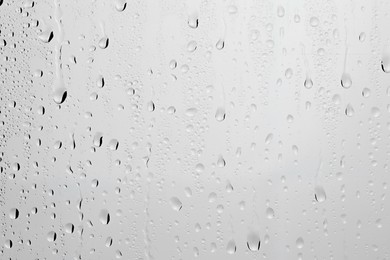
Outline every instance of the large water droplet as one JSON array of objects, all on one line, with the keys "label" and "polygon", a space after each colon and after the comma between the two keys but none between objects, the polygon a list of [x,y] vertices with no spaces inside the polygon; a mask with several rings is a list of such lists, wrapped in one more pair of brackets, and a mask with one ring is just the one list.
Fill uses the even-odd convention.
[{"label": "large water droplet", "polygon": [[259,237],[257,233],[253,232],[250,232],[247,237],[247,246],[250,251],[259,251],[260,249],[261,242]]},{"label": "large water droplet", "polygon": [[342,75],[341,80],[341,86],[346,89],[350,88],[352,84],[352,81],[350,75],[348,73],[344,72]]},{"label": "large water droplet", "polygon": [[53,94],[53,99],[55,103],[60,104],[61,104],[66,100],[67,96],[67,90],[64,88],[59,88],[55,89],[55,90]]},{"label": "large water droplet", "polygon": [[17,219],[19,216],[19,210],[16,208],[12,208],[9,213],[9,217],[12,219]]},{"label": "large water droplet", "polygon": [[47,29],[43,31],[38,35],[38,38],[43,42],[47,43],[51,41],[53,39],[54,35],[53,31],[51,29]]}]

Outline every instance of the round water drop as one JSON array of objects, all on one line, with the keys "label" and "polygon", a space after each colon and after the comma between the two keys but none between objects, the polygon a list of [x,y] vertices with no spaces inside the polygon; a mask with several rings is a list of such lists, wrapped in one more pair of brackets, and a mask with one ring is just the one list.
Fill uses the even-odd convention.
[{"label": "round water drop", "polygon": [[118,140],[114,139],[112,139],[111,141],[110,139],[109,146],[110,150],[112,151],[116,151],[118,148],[119,144]]},{"label": "round water drop", "polygon": [[126,1],[124,0],[115,0],[115,9],[119,12],[120,12],[124,11],[127,5]]},{"label": "round water drop", "polygon": [[101,49],[106,49],[108,47],[109,43],[109,38],[105,36],[100,39],[98,44]]},{"label": "round water drop", "polygon": [[316,186],[314,192],[315,190],[315,192],[314,196],[316,201],[319,202],[324,202],[326,199],[326,194],[324,188],[321,186]]},{"label": "round water drop", "polygon": [[341,86],[346,89],[350,88],[352,84],[352,81],[350,75],[348,73],[344,72],[342,75],[341,80]]},{"label": "round water drop", "polygon": [[57,236],[56,232],[52,231],[50,231],[47,235],[47,241],[52,242],[56,241]]},{"label": "round water drop", "polygon": [[347,117],[352,117],[354,114],[354,109],[351,104],[348,104],[345,110],[345,115],[349,116]]},{"label": "round water drop", "polygon": [[304,241],[302,237],[298,237],[300,238],[297,238],[296,243],[296,245],[298,249],[302,249],[304,245]]},{"label": "round water drop", "polygon": [[177,61],[173,59],[173,60],[170,61],[169,66],[171,70],[172,68],[172,70],[176,68],[177,66]]},{"label": "round water drop", "polygon": [[380,115],[380,111],[378,107],[372,107],[371,109],[371,113],[373,117],[378,118]]},{"label": "round water drop", "polygon": [[268,219],[273,219],[275,214],[273,209],[270,207],[269,206],[266,210],[266,215]]},{"label": "round water drop", "polygon": [[12,219],[17,219],[19,216],[19,210],[16,208],[12,208],[9,213],[9,217]]},{"label": "round water drop", "polygon": [[362,96],[366,98],[368,98],[369,97],[371,92],[370,89],[366,88],[365,87],[362,91]]},{"label": "round water drop", "polygon": [[227,244],[226,250],[228,254],[233,254],[235,253],[237,249],[236,244],[234,240],[230,240]]},{"label": "round water drop", "polygon": [[260,250],[261,242],[259,237],[257,233],[253,232],[252,232],[248,234],[247,239],[247,248],[251,251],[258,251]]},{"label": "round water drop", "polygon": [[221,122],[225,120],[226,114],[225,109],[224,107],[220,107],[216,110],[215,117],[218,122]]},{"label": "round water drop", "polygon": [[66,224],[64,228],[66,233],[69,233],[70,234],[74,232],[74,225],[71,223],[67,223],[69,224]]},{"label": "round water drop", "polygon": [[311,78],[307,77],[304,82],[304,87],[307,89],[311,89],[313,86],[313,80],[312,82]]},{"label": "round water drop", "polygon": [[170,200],[171,205],[173,210],[178,211],[180,211],[182,208],[182,202],[176,197],[172,197]]},{"label": "round water drop", "polygon": [[223,39],[219,39],[221,40],[218,40],[216,44],[216,48],[219,50],[222,50],[223,49],[225,44]]},{"label": "round water drop", "polygon": [[105,209],[104,209],[100,211],[99,218],[100,222],[104,225],[105,225],[109,224],[110,220],[110,216],[109,212]]},{"label": "round water drop", "polygon": [[193,29],[194,29],[198,28],[199,22],[198,24],[198,19],[197,15],[191,15],[188,20],[188,26]]},{"label": "round water drop", "polygon": [[42,42],[47,43],[51,41],[53,39],[54,35],[53,31],[50,29],[46,29],[45,31],[41,32],[38,36],[38,37]]},{"label": "round water drop", "polygon": [[197,48],[197,42],[195,41],[190,41],[187,45],[187,51],[190,52],[194,52]]},{"label": "round water drop", "polygon": [[67,92],[65,88],[58,88],[54,91],[53,95],[53,99],[56,104],[61,104],[66,100],[67,96]]},{"label": "round water drop", "polygon": [[8,239],[7,239],[4,244],[4,247],[8,249],[12,248],[13,244],[12,240]]},{"label": "round water drop", "polygon": [[217,166],[220,167],[225,167],[226,165],[226,163],[223,157],[220,155],[217,161]]}]

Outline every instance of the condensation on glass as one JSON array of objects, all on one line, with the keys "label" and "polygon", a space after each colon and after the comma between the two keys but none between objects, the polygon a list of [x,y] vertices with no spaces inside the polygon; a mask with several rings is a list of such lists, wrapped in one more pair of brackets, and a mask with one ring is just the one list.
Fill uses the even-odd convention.
[{"label": "condensation on glass", "polygon": [[390,2],[385,0],[296,0],[185,0],[0,0],[0,190],[1,220],[0,259],[156,259],[271,259],[360,259],[390,259],[390,209],[388,184],[390,176]]}]

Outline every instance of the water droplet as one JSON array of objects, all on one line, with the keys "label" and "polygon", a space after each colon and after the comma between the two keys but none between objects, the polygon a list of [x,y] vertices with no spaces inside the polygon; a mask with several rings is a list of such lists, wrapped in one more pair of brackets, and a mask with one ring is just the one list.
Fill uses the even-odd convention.
[{"label": "water droplet", "polygon": [[197,42],[195,41],[190,41],[187,45],[187,51],[190,52],[194,52],[197,48]]},{"label": "water droplet", "polygon": [[94,136],[93,141],[93,145],[96,147],[101,147],[101,146],[103,142],[103,134],[101,132],[97,132]]},{"label": "water droplet", "polygon": [[271,133],[270,133],[266,136],[265,140],[265,144],[268,145],[270,144],[273,138],[273,134]]},{"label": "water droplet", "polygon": [[199,28],[198,27],[198,18],[196,14],[192,14],[194,15],[189,16],[188,21],[188,26],[193,29]]},{"label": "water droplet", "polygon": [[380,111],[378,107],[372,107],[371,109],[371,113],[373,117],[378,118],[380,115]]},{"label": "water droplet", "polygon": [[236,251],[237,250],[235,241],[234,240],[230,240],[227,244],[226,250],[228,254],[234,254]]},{"label": "water droplet", "polygon": [[182,202],[176,197],[172,197],[170,200],[171,205],[173,210],[178,211],[180,211],[182,208]]},{"label": "water droplet", "polygon": [[172,69],[172,70],[176,68],[177,66],[177,61],[175,60],[171,60],[169,64],[170,69]]},{"label": "water droplet", "polygon": [[109,43],[109,38],[105,36],[100,39],[98,44],[101,49],[106,49],[108,47]]},{"label": "water droplet", "polygon": [[382,56],[381,65],[382,71],[386,73],[390,73],[390,47],[388,47],[385,51]]},{"label": "water droplet", "polygon": [[344,72],[342,75],[341,80],[341,86],[346,89],[350,88],[352,84],[352,81],[350,75],[348,73]]},{"label": "water droplet", "polygon": [[57,236],[56,232],[52,231],[50,231],[47,235],[47,239],[49,242],[53,242],[56,241]]},{"label": "water droplet", "polygon": [[260,250],[261,242],[259,236],[254,232],[252,232],[248,234],[247,239],[247,246],[250,251],[258,251]]},{"label": "water droplet", "polygon": [[16,208],[12,208],[9,213],[9,217],[12,219],[17,219],[19,216],[19,210]]},{"label": "water droplet", "polygon": [[308,89],[311,89],[313,86],[313,80],[312,82],[311,78],[307,77],[304,82],[304,87]]},{"label": "water droplet", "polygon": [[219,39],[216,44],[216,48],[219,50],[222,50],[223,49],[225,44],[223,39]]},{"label": "water droplet", "polygon": [[97,80],[96,82],[96,86],[100,88],[104,87],[105,81],[103,76],[101,75],[99,75]]},{"label": "water droplet", "polygon": [[153,101],[149,101],[147,104],[147,108],[149,112],[153,112],[155,109],[155,105]]},{"label": "water droplet", "polygon": [[126,1],[124,0],[115,0],[115,9],[119,12],[120,12],[124,11],[127,5]]},{"label": "water droplet", "polygon": [[366,88],[365,87],[362,91],[362,96],[366,98],[368,98],[370,95],[370,91],[371,93],[370,89]]},{"label": "water droplet", "polygon": [[298,249],[302,249],[304,245],[304,241],[302,237],[298,237],[300,238],[297,238],[296,243],[296,245]]},{"label": "water droplet", "polygon": [[100,211],[99,218],[100,222],[104,225],[105,225],[109,224],[110,220],[110,215],[108,211],[109,210],[104,209]]},{"label": "water droplet", "polygon": [[274,217],[274,210],[270,207],[269,206],[266,210],[266,215],[268,219],[273,219]]},{"label": "water droplet", "polygon": [[224,121],[226,116],[225,109],[224,107],[220,107],[216,110],[215,117],[218,122],[220,122]]},{"label": "water droplet", "polygon": [[67,92],[65,88],[59,88],[55,89],[55,90],[53,94],[53,99],[56,104],[61,104],[66,100],[67,96]]},{"label": "water droplet", "polygon": [[316,186],[315,189],[315,200],[318,202],[324,202],[326,199],[326,194],[324,188],[321,186]]},{"label": "water droplet", "polygon": [[225,167],[226,165],[226,163],[223,157],[221,156],[223,155],[220,155],[217,161],[217,166],[220,167]]},{"label": "water droplet", "polygon": [[348,104],[345,110],[345,115],[349,116],[347,117],[352,117],[354,114],[354,109],[351,104]]},{"label": "water droplet", "polygon": [[38,38],[42,41],[42,42],[47,43],[51,41],[53,39],[54,35],[53,31],[51,29],[47,29],[45,30],[39,34]]}]

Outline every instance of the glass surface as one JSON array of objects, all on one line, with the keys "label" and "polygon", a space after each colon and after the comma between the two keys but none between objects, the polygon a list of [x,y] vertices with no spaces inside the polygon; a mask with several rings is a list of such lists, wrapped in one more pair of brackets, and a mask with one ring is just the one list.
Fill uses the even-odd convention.
[{"label": "glass surface", "polygon": [[0,259],[63,259],[190,260],[264,259],[357,260],[390,259],[390,204],[389,200],[390,158],[390,1],[384,0],[131,0],[0,0],[0,213],[1,218]]}]

